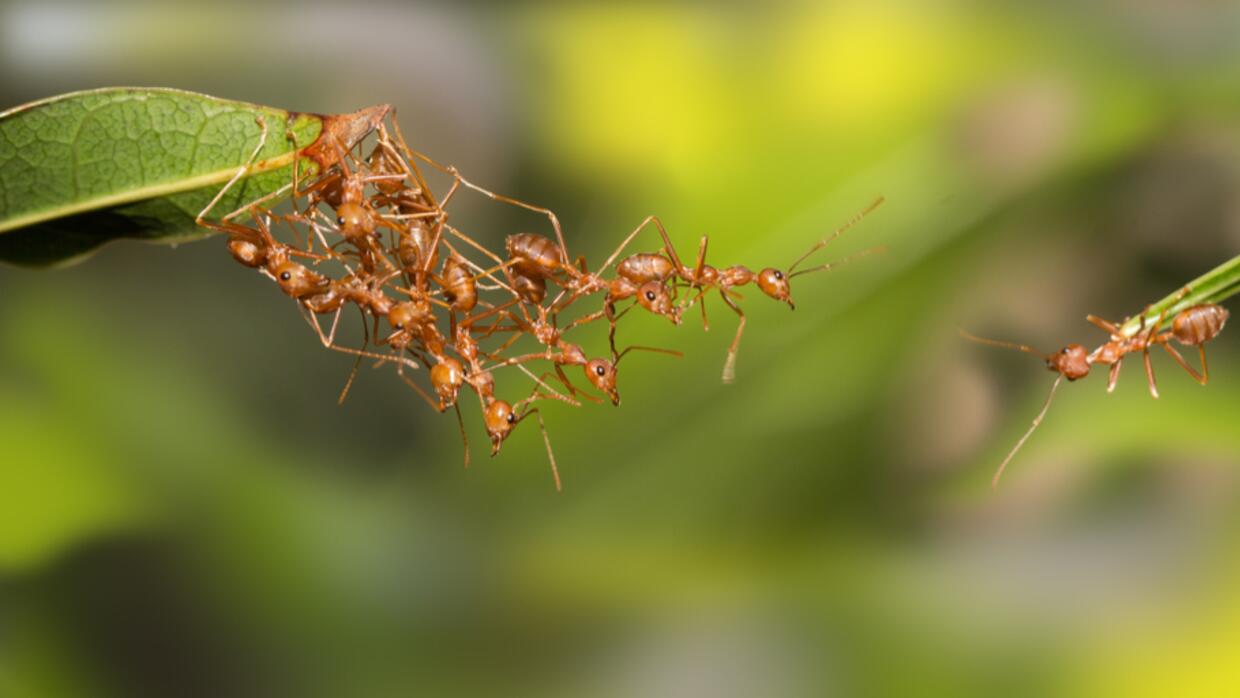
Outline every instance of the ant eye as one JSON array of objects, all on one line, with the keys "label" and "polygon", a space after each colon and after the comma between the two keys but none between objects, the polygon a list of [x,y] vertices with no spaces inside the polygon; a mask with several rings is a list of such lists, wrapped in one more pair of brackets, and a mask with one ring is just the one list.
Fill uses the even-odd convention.
[{"label": "ant eye", "polygon": [[287,271],[285,271],[280,274],[280,278],[285,281],[287,281],[291,279],[291,273]]},{"label": "ant eye", "polygon": [[605,375],[606,371],[604,367],[602,365],[598,365],[597,367],[596,365],[596,374],[601,377]]},{"label": "ant eye", "polygon": [[645,295],[647,300],[653,302],[656,298],[656,294],[652,291],[647,291]]},{"label": "ant eye", "polygon": [[774,273],[774,278],[778,280],[782,280],[784,276],[782,272],[777,270]]},{"label": "ant eye", "polygon": [[341,226],[345,225],[345,219],[342,215],[337,218],[337,224]]},{"label": "ant eye", "polygon": [[512,424],[516,422],[516,418],[515,413],[509,413],[507,417],[507,423]]},{"label": "ant eye", "polygon": [[403,330],[404,328],[404,323],[398,323],[394,327],[398,330]]}]

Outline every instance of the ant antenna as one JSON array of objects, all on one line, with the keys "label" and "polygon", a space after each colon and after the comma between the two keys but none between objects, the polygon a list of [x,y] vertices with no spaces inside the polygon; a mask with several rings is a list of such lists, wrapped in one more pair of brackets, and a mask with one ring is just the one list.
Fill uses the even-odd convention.
[{"label": "ant antenna", "polygon": [[468,469],[470,462],[470,453],[468,444],[468,440],[463,422],[463,418],[460,409],[459,402],[453,405],[458,421],[458,425],[463,444],[464,457],[464,468]]},{"label": "ant antenna", "polygon": [[1000,465],[992,479],[992,489],[997,489],[999,481],[1009,463],[1040,424],[1049,409],[1056,392],[1063,379],[1063,374],[1057,377],[1041,410],[1029,428],[1009,453]]},{"label": "ant antenna", "polygon": [[613,366],[618,365],[621,359],[629,352],[634,350],[645,351],[664,354],[679,358],[683,358],[683,352],[675,350],[655,347],[641,346],[634,345],[626,348],[618,354],[613,362]]},{"label": "ant antenna", "polygon": [[552,472],[555,485],[557,492],[562,492],[562,485],[560,477],[548,433],[545,427],[541,413],[538,409],[532,409],[523,416],[527,416],[531,413],[536,415],[542,434],[548,457]]},{"label": "ant antenna", "polygon": [[962,338],[980,344],[1002,348],[1017,350],[1026,353],[1044,358],[1048,356],[1027,345],[1019,344],[997,340],[982,338],[971,334],[963,329],[958,329],[958,332]]},{"label": "ant antenna", "polygon": [[885,253],[889,248],[885,245],[881,245],[867,249],[834,262],[829,262],[819,266],[788,273],[788,279],[801,275],[821,271],[828,271],[840,267],[869,255]]},{"label": "ant antenna", "polygon": [[788,270],[789,274],[806,259],[818,250],[824,247],[843,233],[855,225],[885,201],[885,197],[881,195],[842,226],[838,228],[828,237],[818,242],[792,264]]}]

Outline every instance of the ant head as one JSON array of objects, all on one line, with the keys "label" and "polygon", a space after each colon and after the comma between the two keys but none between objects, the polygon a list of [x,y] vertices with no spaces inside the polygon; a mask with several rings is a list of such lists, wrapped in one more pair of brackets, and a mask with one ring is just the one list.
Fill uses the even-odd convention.
[{"label": "ant head", "polygon": [[373,218],[370,213],[362,204],[347,202],[342,204],[336,209],[337,215],[337,222],[341,232],[346,238],[353,239],[367,236],[374,232],[375,227]]},{"label": "ant head", "polygon": [[795,306],[790,297],[790,287],[787,275],[778,269],[770,268],[765,268],[756,276],[756,282],[761,291],[773,299],[787,303],[794,310]]},{"label": "ant head", "polygon": [[664,283],[660,281],[649,281],[639,287],[636,297],[638,303],[649,312],[667,317],[675,324],[681,324],[680,309],[675,307]]},{"label": "ant head", "polygon": [[484,420],[487,431],[492,443],[492,455],[497,454],[503,442],[511,432],[514,426],[519,420],[511,404],[503,400],[495,400],[485,407]]},{"label": "ant head", "polygon": [[616,366],[612,362],[605,359],[594,359],[585,364],[583,368],[587,379],[600,391],[607,394],[614,405],[620,405],[620,398],[617,387]]},{"label": "ant head", "polygon": [[462,364],[454,358],[445,357],[430,370],[430,379],[440,401],[440,411],[444,410],[455,403],[460,388],[464,380],[464,370]]},{"label": "ant head", "polygon": [[271,271],[277,282],[286,294],[295,298],[302,298],[321,290],[326,282],[324,278],[301,264],[286,260],[276,265]]},{"label": "ant head", "polygon": [[1077,344],[1070,344],[1059,351],[1046,357],[1046,361],[1048,368],[1061,374],[1070,381],[1075,381],[1088,375],[1091,366],[1088,360],[1088,352],[1084,346]]}]

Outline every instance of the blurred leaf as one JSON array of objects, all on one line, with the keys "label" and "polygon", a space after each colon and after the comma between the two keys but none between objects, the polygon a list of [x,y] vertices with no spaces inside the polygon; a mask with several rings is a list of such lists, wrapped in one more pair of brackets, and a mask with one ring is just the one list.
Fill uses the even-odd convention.
[{"label": "blurred leaf", "polygon": [[195,226],[195,217],[253,156],[266,127],[266,140],[244,176],[224,195],[210,213],[217,220],[247,202],[278,192],[292,181],[294,147],[300,156],[299,173],[309,176],[335,163],[337,141],[346,148],[367,134],[389,109],[379,105],[349,115],[327,116],[286,111],[165,88],[104,88],[49,98],[0,113],[0,259],[21,265],[42,266],[72,262],[109,240],[127,237],[171,243],[199,237],[207,233]]},{"label": "blurred leaf", "polygon": [[43,410],[28,404],[16,409],[13,400],[0,401],[0,441],[4,444],[6,461],[13,466],[0,469],[0,511],[4,512],[0,535],[0,572],[37,568],[84,540],[108,531],[129,527],[141,522],[147,508],[131,482],[119,473],[112,460],[91,447],[78,428],[58,423]]},{"label": "blurred leaf", "polygon": [[[1137,333],[1146,323],[1157,322],[1160,316],[1166,311],[1164,324],[1171,321],[1183,309],[1197,305],[1209,303],[1219,303],[1240,291],[1240,256],[1237,256],[1202,275],[1148,308],[1146,312],[1127,320],[1121,328],[1122,335],[1130,337]],[[1186,294],[1184,288],[1189,289]]]}]

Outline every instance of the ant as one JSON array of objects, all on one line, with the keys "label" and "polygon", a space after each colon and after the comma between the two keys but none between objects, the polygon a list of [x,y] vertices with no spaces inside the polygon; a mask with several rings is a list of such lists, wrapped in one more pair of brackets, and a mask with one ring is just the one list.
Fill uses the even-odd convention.
[{"label": "ant", "polygon": [[[1145,319],[1150,313],[1149,306],[1142,314],[1137,332],[1126,337],[1119,326],[1091,315],[1086,319],[1110,333],[1111,339],[1091,352],[1079,344],[1070,344],[1054,354],[1045,355],[1026,345],[980,338],[961,330],[963,338],[982,344],[1016,350],[1043,358],[1048,369],[1058,374],[1042,407],[1030,426],[1003,460],[992,478],[992,488],[996,488],[1007,466],[1041,423],[1048,411],[1058,388],[1064,379],[1072,382],[1087,376],[1094,364],[1110,365],[1108,392],[1113,392],[1124,356],[1138,351],[1142,353],[1148,384],[1152,397],[1159,398],[1149,353],[1151,346],[1160,345],[1201,385],[1207,385],[1208,375],[1204,344],[1221,332],[1229,316],[1228,309],[1212,303],[1194,305],[1180,310],[1171,320],[1171,329],[1160,333],[1170,309],[1191,291],[1186,286],[1172,303],[1162,310],[1154,322],[1147,325]],[[1198,346],[1203,367],[1200,373],[1191,367],[1171,344],[1173,340],[1185,346]]]},{"label": "ant", "polygon": [[[580,406],[579,402],[555,392],[540,379],[527,372],[534,380],[536,385],[530,395],[514,405],[496,397],[494,393],[494,379],[490,370],[482,367],[479,358],[483,353],[470,333],[470,323],[466,321],[457,326],[454,338],[454,349],[469,364],[469,368],[462,378],[478,395],[482,409],[484,424],[492,444],[492,456],[496,455],[516,425],[531,415],[536,415],[546,448],[557,491],[562,491],[561,481],[548,434],[539,408],[528,407],[536,399],[557,399],[574,406]],[[548,392],[544,393],[539,388],[546,388]]]},{"label": "ant", "polygon": [[[1087,316],[1088,321],[1109,333],[1110,339],[1089,355],[1089,362],[1111,365],[1107,390],[1113,393],[1125,354],[1140,350],[1142,354],[1149,389],[1152,397],[1157,399],[1159,395],[1149,353],[1151,346],[1159,345],[1202,386],[1208,384],[1208,368],[1204,345],[1221,332],[1229,316],[1228,309],[1216,304],[1199,304],[1183,309],[1173,317],[1170,330],[1161,333],[1157,331],[1163,325],[1169,310],[1190,293],[1190,287],[1185,287],[1159,315],[1156,321],[1147,328],[1145,320],[1150,313],[1149,306],[1142,313],[1138,330],[1131,336],[1125,336],[1118,325],[1092,315]],[[1202,368],[1200,373],[1191,367],[1171,344],[1172,340],[1186,346],[1198,346]]]},{"label": "ant", "polygon": [[[496,356],[509,346],[523,333],[528,334],[546,347],[544,351],[525,354],[500,361],[495,367],[520,364],[532,360],[546,360],[551,363],[558,380],[565,385],[571,395],[580,394],[563,370],[563,366],[581,366],[588,381],[597,389],[608,397],[616,407],[621,403],[617,383],[617,371],[620,361],[629,351],[638,350],[662,353],[678,357],[684,356],[680,351],[651,347],[632,346],[617,354],[613,348],[613,360],[599,358],[589,359],[581,347],[563,339],[563,334],[578,326],[600,319],[604,313],[600,311],[576,319],[562,329],[556,326],[556,313],[551,313],[549,320],[546,307],[537,306],[539,318],[532,324],[526,323],[509,312],[503,311],[515,324],[510,327],[503,327],[498,329],[515,331],[514,337],[491,355]],[[584,397],[595,402],[599,400],[586,393],[580,393]],[[548,377],[549,373],[539,378]]]},{"label": "ant", "polygon": [[722,374],[722,381],[729,384],[735,380],[735,363],[740,341],[746,324],[746,316],[733,299],[733,288],[754,282],[765,295],[796,308],[791,298],[790,279],[800,275],[833,269],[866,255],[883,251],[883,247],[872,248],[841,260],[798,271],[797,267],[818,250],[824,247],[883,203],[884,197],[879,197],[828,237],[816,243],[790,266],[787,273],[770,267],[755,273],[742,264],[720,269],[705,263],[709,236],[701,237],[696,262],[692,267],[683,263],[661,221],[653,216],[647,218],[637,230],[650,223],[655,226],[663,240],[667,258],[659,254],[635,254],[621,261],[617,268],[619,274],[633,283],[660,281],[676,277],[698,291],[697,295],[687,303],[687,308],[700,301],[704,329],[709,329],[704,301],[705,294],[712,288],[717,289],[723,301],[740,318],[737,330],[728,352]]}]

